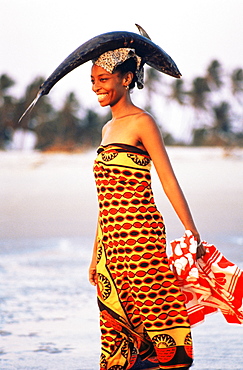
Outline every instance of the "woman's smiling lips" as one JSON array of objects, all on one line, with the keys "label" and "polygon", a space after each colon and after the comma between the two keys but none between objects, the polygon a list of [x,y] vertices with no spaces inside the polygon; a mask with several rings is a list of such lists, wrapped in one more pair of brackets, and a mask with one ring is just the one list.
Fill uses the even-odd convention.
[{"label": "woman's smiling lips", "polygon": [[105,93],[103,94],[97,94],[98,98],[98,101],[101,101],[109,94]]}]

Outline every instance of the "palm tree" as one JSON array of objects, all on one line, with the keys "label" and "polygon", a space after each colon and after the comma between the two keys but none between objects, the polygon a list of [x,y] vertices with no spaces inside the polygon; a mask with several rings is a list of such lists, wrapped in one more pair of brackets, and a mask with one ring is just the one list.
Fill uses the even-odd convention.
[{"label": "palm tree", "polygon": [[79,128],[79,142],[82,146],[87,147],[97,147],[99,144],[101,140],[101,136],[102,128],[107,121],[111,119],[111,114],[109,110],[104,116],[98,115],[93,109],[89,109],[85,111],[85,116],[82,120],[81,124]]},{"label": "palm tree", "polygon": [[54,127],[52,125],[56,117],[56,112],[53,107],[48,96],[43,96],[39,101],[37,106],[30,113],[25,116],[19,124],[18,120],[22,114],[32,101],[35,97],[40,85],[43,83],[44,79],[40,77],[37,77],[28,85],[24,94],[22,98],[16,104],[14,129],[22,129],[23,137],[29,130],[34,131],[37,135],[37,149],[43,149],[47,144],[50,144],[50,134],[48,133],[55,131]]},{"label": "palm tree", "polygon": [[206,108],[207,95],[210,91],[207,81],[207,79],[202,77],[198,77],[194,79],[192,83],[192,87],[191,91],[187,92],[190,98],[192,107],[196,110],[205,110]]},{"label": "palm tree", "polygon": [[40,124],[36,127],[36,131],[38,138],[37,148],[41,149],[62,150],[73,150],[75,147],[77,141],[78,127],[80,123],[80,119],[78,116],[80,105],[74,93],[72,92],[67,95],[64,101],[62,108],[58,112],[54,111],[52,115],[46,116],[46,120],[41,119]]},{"label": "palm tree", "polygon": [[236,99],[235,110],[236,131],[236,135],[239,142],[239,143],[243,143],[243,70],[242,68],[238,68],[234,70],[230,76],[231,88],[232,93],[234,98]]},{"label": "palm tree", "polygon": [[230,77],[231,81],[231,87],[233,95],[242,94],[243,92],[243,69],[241,68],[236,68],[232,73]]},{"label": "palm tree", "polygon": [[77,128],[79,124],[80,119],[78,117],[78,113],[80,106],[78,100],[73,92],[72,92],[67,95],[67,96],[64,102],[63,106],[58,114],[58,138],[62,143],[66,142],[72,145],[75,143],[76,139],[77,132]]},{"label": "palm tree", "polygon": [[[54,112],[53,106],[51,104],[48,96],[43,96],[39,101],[37,106],[33,109],[29,115],[26,115],[20,123],[22,128],[27,129],[31,126],[36,126],[44,122],[51,121],[49,120],[54,118],[52,116]],[[36,77],[27,87],[24,96],[20,99],[16,108],[17,117],[16,122],[16,126],[19,127],[18,123],[18,119],[34,99],[38,90],[40,86],[45,80],[41,77]]]},{"label": "palm tree", "polygon": [[7,74],[2,74],[0,77],[0,148],[4,148],[6,142],[10,141],[11,137],[13,124],[14,120],[15,108],[16,100],[12,97],[8,95],[8,89],[14,85],[15,81],[10,78]]},{"label": "palm tree", "polygon": [[184,89],[184,81],[181,79],[175,79],[177,80],[173,80],[173,81],[170,85],[170,92],[168,96],[169,99],[177,102],[181,106],[185,104],[186,92]]},{"label": "palm tree", "polygon": [[213,128],[216,132],[221,133],[226,133],[224,134],[230,133],[231,129],[231,119],[230,110],[231,108],[228,102],[222,101],[218,106],[214,106],[213,109],[213,111],[215,115],[215,119]]},{"label": "palm tree", "polygon": [[220,145],[229,145],[233,143],[235,138],[235,136],[232,131],[231,122],[231,107],[229,103],[224,101],[217,105],[212,107],[215,117],[214,123],[211,131],[212,135],[211,139],[213,144]]},{"label": "palm tree", "polygon": [[10,77],[6,74],[2,74],[0,77],[0,96],[1,98],[6,95],[7,90],[14,85],[15,85],[15,81]]},{"label": "palm tree", "polygon": [[153,96],[161,93],[160,86],[161,88],[161,75],[158,71],[153,68],[149,67],[150,68],[146,68],[145,78],[146,82],[146,93],[147,91],[146,98],[145,109],[150,112],[152,113],[152,104]]},{"label": "palm tree", "polygon": [[210,64],[207,69],[206,76],[206,80],[210,89],[220,89],[223,84],[222,77],[222,69],[221,65],[218,60],[213,60]]},{"label": "palm tree", "polygon": [[[188,94],[190,101],[190,103],[194,111],[194,121],[192,122],[192,126],[191,130],[193,133],[193,145],[204,142],[204,136],[205,128],[208,124],[209,118],[209,114],[207,109],[208,107],[208,94],[210,91],[208,84],[207,79],[203,77],[196,77],[192,82],[192,87]],[[195,140],[196,135],[197,137],[196,143]]]}]

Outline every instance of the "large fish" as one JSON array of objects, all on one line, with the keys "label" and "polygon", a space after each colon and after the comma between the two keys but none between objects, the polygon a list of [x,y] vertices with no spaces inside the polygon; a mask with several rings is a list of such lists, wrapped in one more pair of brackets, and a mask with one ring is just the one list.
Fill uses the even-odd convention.
[{"label": "large fish", "polygon": [[159,71],[179,79],[181,77],[181,73],[173,60],[164,50],[154,43],[151,40],[142,27],[137,25],[138,28],[141,35],[132,32],[124,31],[117,31],[105,33],[97,36],[89,40],[80,46],[67,57],[54,71],[40,87],[36,97],[21,117],[19,121],[33,108],[41,96],[47,95],[54,85],[67,74],[79,66],[90,60],[95,59],[102,54],[110,50],[114,50],[120,48],[131,48],[135,49],[137,55],[142,58],[142,63],[145,64],[145,63]]}]

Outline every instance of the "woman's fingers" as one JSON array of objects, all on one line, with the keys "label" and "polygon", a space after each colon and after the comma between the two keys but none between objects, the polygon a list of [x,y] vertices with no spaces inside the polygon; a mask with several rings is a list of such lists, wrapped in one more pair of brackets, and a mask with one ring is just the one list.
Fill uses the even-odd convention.
[{"label": "woman's fingers", "polygon": [[200,243],[197,248],[197,252],[196,257],[198,259],[202,257],[204,254],[205,256],[206,250],[202,243]]},{"label": "woman's fingers", "polygon": [[89,268],[89,280],[92,285],[95,286],[97,285],[97,277],[96,268]]}]

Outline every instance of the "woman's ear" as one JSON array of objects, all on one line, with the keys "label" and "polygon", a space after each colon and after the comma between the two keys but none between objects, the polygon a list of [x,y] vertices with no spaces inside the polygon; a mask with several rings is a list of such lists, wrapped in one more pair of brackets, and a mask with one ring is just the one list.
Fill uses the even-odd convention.
[{"label": "woman's ear", "polygon": [[134,75],[132,72],[127,72],[124,77],[124,84],[126,85],[130,85],[133,79]]}]

